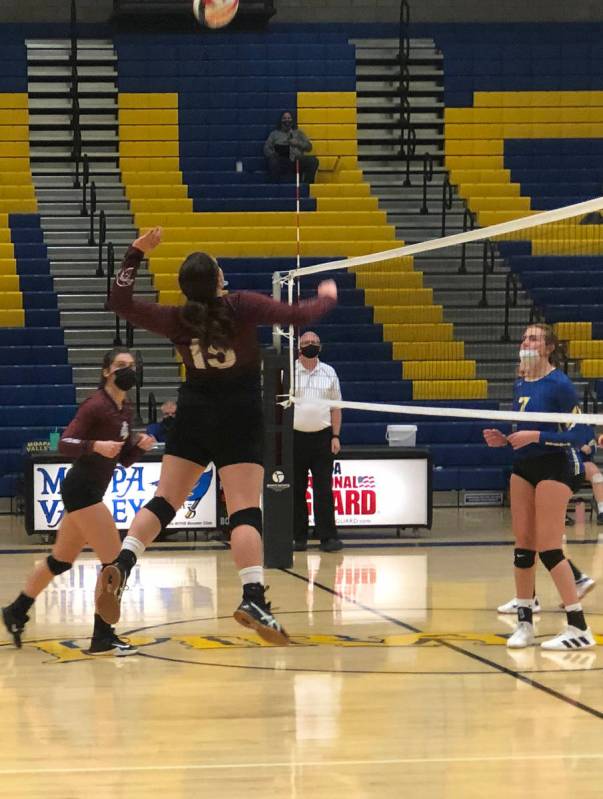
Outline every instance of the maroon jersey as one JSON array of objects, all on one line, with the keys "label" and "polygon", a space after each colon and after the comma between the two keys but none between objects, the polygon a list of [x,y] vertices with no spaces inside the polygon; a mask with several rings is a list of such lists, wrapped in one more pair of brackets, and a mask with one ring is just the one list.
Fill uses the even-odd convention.
[{"label": "maroon jersey", "polygon": [[324,315],[334,307],[335,301],[330,298],[316,298],[291,305],[278,302],[261,294],[250,292],[238,292],[219,298],[232,313],[235,323],[235,332],[229,348],[203,347],[182,317],[182,308],[178,306],[166,306],[151,302],[134,299],[133,294],[135,277],[144,254],[136,248],[130,246],[112,286],[108,307],[136,326],[164,336],[172,341],[181,356],[186,369],[186,384],[200,393],[211,396],[220,395],[232,400],[248,390],[259,393],[260,353],[256,330],[258,325],[288,324],[306,325]]},{"label": "maroon jersey", "polygon": [[[85,474],[86,478],[105,490],[112,476],[117,462],[127,467],[141,458],[145,452],[134,444],[136,439],[131,432],[131,406],[127,401],[119,408],[111,397],[103,388],[99,388],[96,392],[81,404],[75,416],[63,433],[59,443],[59,451],[64,455],[77,459],[74,467]],[[112,460],[92,451],[95,441],[121,441],[125,442],[118,456]]]}]

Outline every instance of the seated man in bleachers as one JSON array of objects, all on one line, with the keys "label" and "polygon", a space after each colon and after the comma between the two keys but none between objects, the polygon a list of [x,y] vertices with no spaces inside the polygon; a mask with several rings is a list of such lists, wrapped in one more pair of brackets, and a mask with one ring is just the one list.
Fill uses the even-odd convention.
[{"label": "seated man in bleachers", "polygon": [[295,175],[296,167],[296,162],[299,162],[301,182],[313,184],[319,164],[318,158],[308,154],[312,149],[312,144],[303,131],[295,126],[292,113],[285,110],[281,115],[278,127],[271,132],[264,146],[264,153],[268,162],[268,169],[272,179],[277,180]]}]

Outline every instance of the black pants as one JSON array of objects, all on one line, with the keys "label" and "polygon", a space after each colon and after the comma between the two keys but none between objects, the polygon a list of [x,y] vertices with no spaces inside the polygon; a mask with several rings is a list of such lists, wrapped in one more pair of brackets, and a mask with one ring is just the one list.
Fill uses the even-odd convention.
[{"label": "black pants", "polygon": [[[273,180],[278,181],[287,177],[292,178],[296,173],[295,161],[275,155],[268,158],[268,167],[270,175]],[[298,159],[300,166],[300,182],[310,184],[314,182],[319,163],[318,158],[314,156],[303,156]]]},{"label": "black pants", "polygon": [[313,484],[315,534],[322,542],[338,538],[335,522],[335,515],[332,488],[332,474],[334,457],[331,451],[332,427],[318,432],[310,433],[294,431],[294,539],[300,543],[308,540],[308,517],[306,497],[308,471],[312,472]]}]

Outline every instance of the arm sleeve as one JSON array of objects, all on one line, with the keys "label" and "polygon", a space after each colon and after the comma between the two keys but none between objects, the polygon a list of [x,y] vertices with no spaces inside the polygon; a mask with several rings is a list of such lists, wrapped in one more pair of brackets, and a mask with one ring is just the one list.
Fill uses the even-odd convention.
[{"label": "arm sleeve", "polygon": [[91,453],[95,441],[88,438],[94,422],[94,414],[90,407],[86,402],[78,410],[75,416],[64,431],[59,442],[58,449],[60,453],[71,458],[76,458]]},{"label": "arm sleeve", "polygon": [[305,134],[301,129],[296,129],[294,132],[294,141],[297,146],[304,152],[310,152],[312,149],[312,144],[308,138]]},{"label": "arm sleeve", "polygon": [[566,425],[564,429],[558,432],[550,431],[541,431],[539,440],[541,444],[557,447],[573,447],[578,449],[584,444],[588,426],[579,423],[580,406],[576,390],[572,383],[568,379],[567,383],[562,384],[559,389],[559,404],[558,411],[564,413],[576,413],[576,423],[570,425]]},{"label": "arm sleeve", "polygon": [[133,294],[136,275],[144,254],[135,247],[129,247],[112,286],[107,307],[136,326],[172,339],[177,333],[176,327],[179,310],[174,306],[163,306],[154,302],[135,300]]},{"label": "arm sleeve", "polygon": [[275,154],[274,141],[274,131],[268,137],[264,145],[264,155],[269,158]]},{"label": "arm sleeve", "polygon": [[336,301],[330,298],[318,297],[291,305],[279,302],[267,296],[251,292],[243,292],[238,295],[238,306],[236,312],[244,321],[257,324],[284,324],[305,325],[322,317],[335,307]]},{"label": "arm sleeve", "polygon": [[130,466],[140,460],[144,454],[145,451],[136,446],[136,440],[138,439],[138,435],[131,434],[120,452],[119,459],[118,458],[119,463],[125,467]]},{"label": "arm sleeve", "polygon": [[334,371],[332,382],[329,390],[329,394],[328,399],[333,400],[341,400],[342,396],[341,391],[339,379],[336,373]]}]

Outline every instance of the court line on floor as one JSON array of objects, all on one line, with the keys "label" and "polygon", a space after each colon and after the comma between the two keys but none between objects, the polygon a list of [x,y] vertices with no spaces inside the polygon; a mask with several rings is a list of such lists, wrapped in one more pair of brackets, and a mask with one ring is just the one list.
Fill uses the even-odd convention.
[{"label": "court line on floor", "polygon": [[194,771],[212,771],[278,768],[336,767],[404,765],[447,764],[466,763],[470,764],[520,762],[552,762],[569,760],[578,761],[596,761],[603,760],[603,753],[579,754],[558,753],[552,754],[443,757],[372,759],[362,759],[352,760],[340,759],[326,760],[274,761],[241,763],[152,765],[144,766],[128,765],[114,766],[14,769],[0,769],[0,776],[71,774]]},{"label": "court line on floor", "polygon": [[[466,649],[449,641],[441,640],[442,646],[490,667],[501,673],[505,674],[573,707],[589,714],[603,721],[603,712],[570,697],[531,678],[520,672],[502,665],[490,659]],[[314,586],[334,596],[341,598],[365,611],[370,613],[410,632],[422,634],[427,632],[386,614],[376,608],[373,608],[330,588],[319,582],[313,581]],[[282,569],[283,572],[310,585],[310,579],[290,569]]]}]

